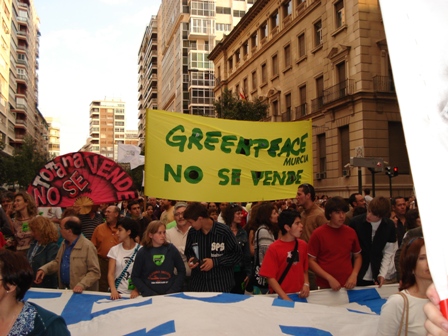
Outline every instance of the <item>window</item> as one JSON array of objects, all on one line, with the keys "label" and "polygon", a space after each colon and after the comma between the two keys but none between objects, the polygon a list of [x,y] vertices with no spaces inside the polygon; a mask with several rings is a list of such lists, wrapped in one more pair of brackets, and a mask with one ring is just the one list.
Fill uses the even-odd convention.
[{"label": "window", "polygon": [[315,47],[316,47],[322,44],[322,23],[320,20],[314,24],[315,41],[314,42]]},{"label": "window", "polygon": [[276,100],[272,102],[271,107],[271,111],[273,116],[279,115],[278,114],[278,100]]},{"label": "window", "polygon": [[306,53],[305,44],[305,34],[303,33],[298,36],[298,50],[299,58],[304,57]]},{"label": "window", "polygon": [[258,85],[257,82],[257,72],[255,71],[253,72],[252,73],[252,90],[256,90]]},{"label": "window", "polygon": [[258,42],[257,33],[255,33],[251,35],[251,46],[252,48],[256,48],[258,46]]},{"label": "window", "polygon": [[243,43],[242,47],[243,57],[246,57],[248,54],[248,46],[249,42],[247,41]]},{"label": "window", "polygon": [[241,10],[233,10],[233,17],[243,17],[245,15],[245,11]]},{"label": "window", "polygon": [[323,80],[323,76],[319,76],[321,77],[316,78],[316,87],[317,97],[321,97],[323,96],[324,86]]},{"label": "window", "polygon": [[248,80],[249,79],[245,78],[243,80],[243,92],[245,96],[246,99],[249,91],[248,88]]},{"label": "window", "polygon": [[190,6],[191,11],[191,15],[206,16],[215,16],[215,6],[214,2],[208,1],[191,1]]},{"label": "window", "polygon": [[315,112],[321,109],[323,105],[323,93],[324,89],[323,88],[324,84],[323,80],[323,76],[320,76],[315,79],[316,91],[316,98],[312,100],[311,108],[311,112]]},{"label": "window", "polygon": [[340,144],[339,148],[341,157],[339,158],[341,159],[340,164],[340,170],[342,176],[342,170],[344,170],[344,166],[348,163],[350,163],[350,152],[349,131],[349,126],[347,125],[345,126],[339,127],[339,138]]},{"label": "window", "polygon": [[230,57],[228,60],[228,65],[229,71],[232,71],[233,69],[233,57]]},{"label": "window", "polygon": [[271,15],[270,19],[271,23],[271,29],[273,32],[275,27],[276,29],[279,25],[279,19],[278,12],[275,12],[275,13]]},{"label": "window", "polygon": [[235,62],[238,64],[240,61],[240,52],[238,49],[235,53]]},{"label": "window", "polygon": [[190,54],[190,65],[189,63],[190,68],[203,69],[209,69],[213,68],[213,63],[208,60],[208,54],[204,53],[197,52],[193,52],[191,53]]},{"label": "window", "polygon": [[288,117],[288,120],[291,120],[291,93],[289,93],[285,95],[285,105],[286,109],[285,111]]},{"label": "window", "polygon": [[227,32],[231,31],[231,24],[217,23],[216,24],[216,31],[222,31]]},{"label": "window", "polygon": [[388,145],[389,151],[389,162],[391,166],[395,166],[399,168],[400,174],[410,174],[410,167],[406,144],[404,136],[403,128],[401,122],[388,122],[388,135],[389,141]]},{"label": "window", "polygon": [[272,56],[272,75],[273,77],[278,76],[279,67],[278,66],[278,58],[277,54],[276,54]]},{"label": "window", "polygon": [[299,116],[303,116],[306,115],[307,112],[306,107],[306,85],[304,85],[299,88],[299,90],[300,104],[298,114],[299,112]]},{"label": "window", "polygon": [[216,7],[216,13],[219,14],[226,14],[230,15],[231,13],[231,8],[229,7]]},{"label": "window", "polygon": [[191,21],[190,27],[190,31],[191,33],[204,34],[214,34],[214,26],[211,19],[205,19],[193,18]]},{"label": "window", "polygon": [[282,6],[283,10],[283,18],[285,18],[291,15],[292,13],[292,2],[293,1],[289,0],[285,2],[284,2]]},{"label": "window", "polygon": [[345,24],[345,17],[344,4],[343,0],[339,0],[334,4],[335,14],[335,23],[336,27],[334,28],[338,28]]},{"label": "window", "polygon": [[268,83],[267,82],[267,68],[266,63],[265,63],[261,65],[261,76],[262,84]]},{"label": "window", "polygon": [[284,47],[284,58],[285,68],[287,68],[291,67],[291,48],[289,44],[288,45]]},{"label": "window", "polygon": [[318,171],[322,173],[322,172],[326,172],[327,168],[326,167],[326,137],[324,132],[323,134],[319,134],[317,135],[318,153]]},{"label": "window", "polygon": [[260,29],[260,36],[261,40],[262,40],[266,38],[268,34],[268,29],[267,22],[265,22],[261,24]]},{"label": "window", "polygon": [[347,91],[347,86],[346,67],[346,62],[342,62],[338,64],[337,63],[336,67],[338,83],[339,95],[340,96],[336,98],[341,98],[347,96],[348,92]]}]

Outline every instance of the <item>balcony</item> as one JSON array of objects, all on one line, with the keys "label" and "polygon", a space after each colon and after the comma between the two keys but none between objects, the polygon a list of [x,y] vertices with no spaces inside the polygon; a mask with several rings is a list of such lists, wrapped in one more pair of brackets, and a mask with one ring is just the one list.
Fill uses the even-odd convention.
[{"label": "balcony", "polygon": [[324,102],[324,96],[320,96],[315,99],[311,100],[311,112],[313,113],[318,111],[323,108]]},{"label": "balcony", "polygon": [[19,59],[18,58],[17,63],[25,65],[28,65],[28,61],[25,59]]},{"label": "balcony", "polygon": [[23,104],[17,103],[15,108],[14,109],[15,112],[20,113],[25,113],[26,115],[27,110],[27,106]]},{"label": "balcony", "polygon": [[351,80],[347,79],[347,80],[342,81],[335,85],[323,91],[323,104],[327,104],[329,103],[348,96],[352,94],[353,94],[353,90],[354,86],[353,80]]},{"label": "balcony", "polygon": [[300,119],[300,118],[305,116],[307,113],[307,104],[305,103],[295,107],[295,118],[294,120]]},{"label": "balcony", "polygon": [[17,74],[17,81],[22,83],[27,84],[28,80],[28,79],[27,75],[19,74]]},{"label": "balcony", "polygon": [[18,22],[28,24],[28,18],[20,16],[17,16],[17,20]]},{"label": "balcony", "polygon": [[374,76],[373,78],[373,82],[374,92],[376,92],[395,93],[395,87],[394,82],[392,78],[388,76]]},{"label": "balcony", "polygon": [[27,127],[27,121],[24,119],[16,119],[15,123],[15,127],[18,128],[26,129]]},{"label": "balcony", "polygon": [[282,113],[281,118],[282,118],[282,122],[292,121],[291,120],[291,109],[286,110],[288,111]]}]

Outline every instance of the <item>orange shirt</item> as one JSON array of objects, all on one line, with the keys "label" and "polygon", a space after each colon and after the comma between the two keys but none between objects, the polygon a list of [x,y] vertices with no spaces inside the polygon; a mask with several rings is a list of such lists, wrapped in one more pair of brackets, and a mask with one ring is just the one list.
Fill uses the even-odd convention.
[{"label": "orange shirt", "polygon": [[110,248],[118,244],[118,232],[116,228],[110,228],[106,223],[102,223],[96,227],[91,238],[91,242],[94,244],[97,249],[98,255],[99,257],[106,258]]}]

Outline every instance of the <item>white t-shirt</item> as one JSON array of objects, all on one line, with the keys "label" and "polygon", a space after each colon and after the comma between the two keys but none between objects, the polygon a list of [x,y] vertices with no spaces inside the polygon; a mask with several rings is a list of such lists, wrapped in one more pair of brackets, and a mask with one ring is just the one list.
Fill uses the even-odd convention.
[{"label": "white t-shirt", "polygon": [[60,219],[62,215],[62,211],[60,207],[38,207],[38,214],[50,219],[55,218]]},{"label": "white t-shirt", "polygon": [[[398,294],[393,294],[388,299],[386,303],[382,306],[377,336],[388,336],[397,335],[400,326],[402,313],[404,308],[404,299]],[[424,324],[426,320],[426,316],[423,310],[423,306],[430,301],[427,299],[414,297],[405,290],[403,292],[407,296],[409,303],[408,336],[413,336],[426,335]],[[403,325],[401,335],[405,336],[405,329]]]},{"label": "white t-shirt", "polygon": [[107,256],[112,259],[116,260],[115,275],[115,280],[119,277],[129,261],[131,262],[125,273],[122,278],[120,283],[117,289],[118,292],[124,294],[130,294],[132,290],[129,289],[129,280],[130,280],[134,262],[135,261],[136,253],[134,254],[135,249],[138,247],[138,251],[142,246],[137,244],[133,249],[127,250],[124,249],[122,243],[113,246],[110,250]]}]

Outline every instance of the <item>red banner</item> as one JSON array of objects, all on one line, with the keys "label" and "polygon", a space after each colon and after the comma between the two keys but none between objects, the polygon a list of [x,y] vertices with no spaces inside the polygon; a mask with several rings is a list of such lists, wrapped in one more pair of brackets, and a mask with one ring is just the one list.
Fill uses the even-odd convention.
[{"label": "red banner", "polygon": [[90,198],[94,204],[117,202],[122,200],[138,198],[138,194],[133,184],[132,178],[115,162],[101,155],[89,152],[76,152],[59,156],[46,164],[40,170],[28,188],[28,193],[34,197],[37,207],[54,206],[65,207],[72,206],[78,198],[82,196]]}]

